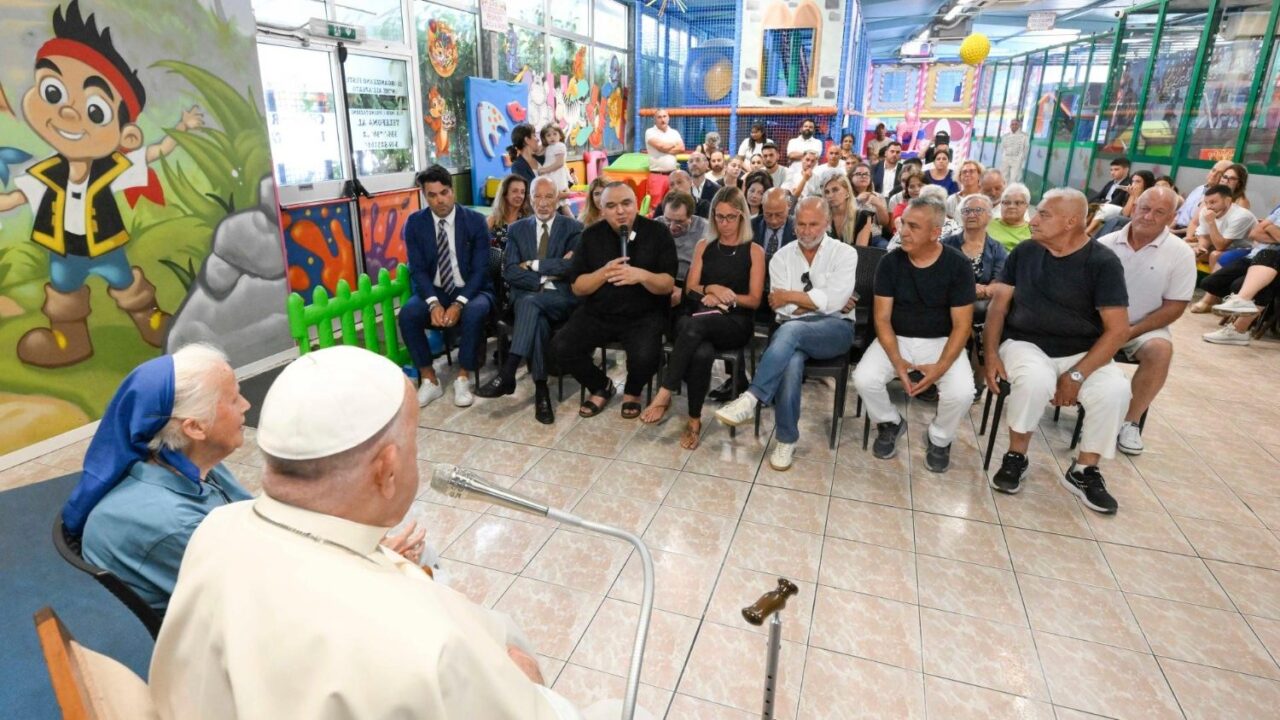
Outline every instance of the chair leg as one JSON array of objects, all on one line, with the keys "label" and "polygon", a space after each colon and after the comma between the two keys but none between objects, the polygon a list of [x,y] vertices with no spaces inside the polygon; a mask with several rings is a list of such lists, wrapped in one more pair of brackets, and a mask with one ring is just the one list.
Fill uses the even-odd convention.
[{"label": "chair leg", "polygon": [[1083,423],[1085,415],[1085,410],[1082,406],[1078,406],[1078,413],[1070,445],[1070,449],[1074,450],[1077,446],[1081,436]]},{"label": "chair leg", "polygon": [[834,451],[838,448],[840,431],[844,414],[844,409],[847,396],[848,370],[846,367],[843,377],[837,380],[835,405],[833,416],[830,444],[830,449]]},{"label": "chair leg", "polygon": [[986,433],[992,402],[992,394],[989,388],[984,390],[985,396],[981,423],[978,434],[982,435]]},{"label": "chair leg", "polygon": [[1055,408],[1053,419],[1056,424],[1059,419],[1061,411],[1061,407],[1059,406]]},{"label": "chair leg", "polygon": [[864,429],[862,441],[862,449],[865,451],[868,447],[870,428],[870,422],[869,413],[864,416]]},{"label": "chair leg", "polygon": [[754,426],[754,434],[757,439],[760,433],[761,417],[762,412],[760,404],[757,402],[755,409]]},{"label": "chair leg", "polygon": [[1002,414],[1005,397],[1005,393],[999,393],[996,398],[994,412],[984,459],[983,469],[988,471],[998,434],[998,429]]},{"label": "chair leg", "polygon": [[558,376],[558,402],[563,402],[564,396],[564,373]]},{"label": "chair leg", "polygon": [[863,404],[860,395],[856,396],[856,401],[855,418],[862,416],[863,408]]}]

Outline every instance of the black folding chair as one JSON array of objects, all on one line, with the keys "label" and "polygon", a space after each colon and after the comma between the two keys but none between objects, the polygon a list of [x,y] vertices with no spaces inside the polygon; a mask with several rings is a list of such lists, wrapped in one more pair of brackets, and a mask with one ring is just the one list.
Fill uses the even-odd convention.
[{"label": "black folding chair", "polygon": [[84,559],[81,547],[81,538],[70,534],[63,525],[60,511],[53,524],[52,535],[53,543],[58,553],[64,560],[77,569],[91,576],[129,609],[142,623],[154,639],[158,635],[163,619],[163,614],[154,609],[136,593],[121,579],[109,571],[94,565]]}]

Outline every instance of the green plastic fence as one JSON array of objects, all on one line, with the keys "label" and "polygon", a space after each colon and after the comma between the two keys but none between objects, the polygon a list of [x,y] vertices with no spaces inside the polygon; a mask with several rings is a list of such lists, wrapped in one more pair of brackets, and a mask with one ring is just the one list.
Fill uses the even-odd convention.
[{"label": "green plastic fence", "polygon": [[[380,269],[376,285],[365,273],[357,277],[357,290],[352,291],[346,280],[338,280],[335,296],[331,298],[324,287],[314,289],[312,304],[306,304],[300,293],[291,293],[287,301],[288,322],[291,336],[298,345],[301,355],[313,350],[331,347],[340,342],[346,345],[361,345],[372,352],[381,354],[399,365],[405,365],[411,358],[398,336],[395,311],[396,304],[403,306],[411,294],[409,266],[402,264],[396,267],[394,277],[386,268]],[[357,331],[357,313],[363,322],[362,332]],[[341,337],[335,337],[334,324],[337,320]],[[377,316],[377,309],[381,309],[381,318]]]}]

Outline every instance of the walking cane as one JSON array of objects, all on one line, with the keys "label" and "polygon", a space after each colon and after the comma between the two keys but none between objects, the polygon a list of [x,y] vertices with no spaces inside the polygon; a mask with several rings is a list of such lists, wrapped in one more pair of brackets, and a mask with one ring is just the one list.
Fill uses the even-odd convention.
[{"label": "walking cane", "polygon": [[779,578],[777,588],[762,595],[756,602],[742,610],[743,617],[750,624],[760,626],[771,616],[769,628],[769,642],[763,700],[762,720],[774,720],[774,703],[782,634],[781,612],[785,607],[787,598],[798,593],[797,586],[785,578]]}]

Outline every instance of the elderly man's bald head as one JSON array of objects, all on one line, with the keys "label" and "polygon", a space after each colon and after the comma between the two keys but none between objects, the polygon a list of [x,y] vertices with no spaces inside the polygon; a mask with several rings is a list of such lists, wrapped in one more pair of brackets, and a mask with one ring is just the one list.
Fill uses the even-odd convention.
[{"label": "elderly man's bald head", "polygon": [[1142,193],[1136,200],[1130,224],[1133,232],[1141,240],[1151,240],[1161,234],[1175,219],[1178,202],[1178,196],[1169,188],[1157,185]]},{"label": "elderly man's bald head", "polygon": [[785,226],[790,209],[789,193],[781,188],[771,188],[764,193],[762,205],[762,212],[766,226],[771,229],[776,230]]}]

